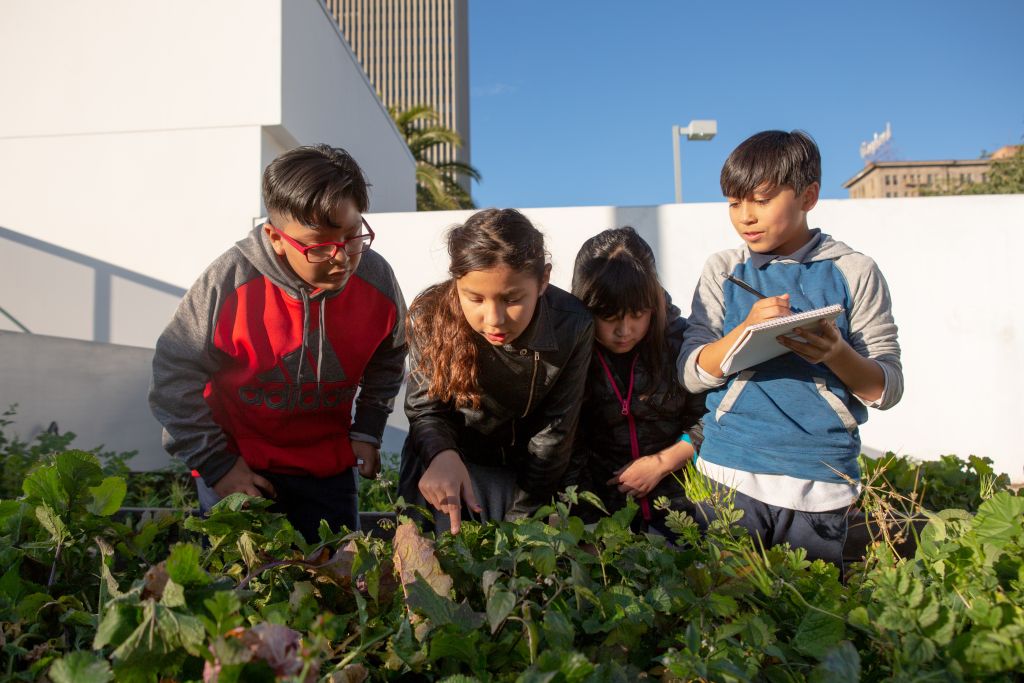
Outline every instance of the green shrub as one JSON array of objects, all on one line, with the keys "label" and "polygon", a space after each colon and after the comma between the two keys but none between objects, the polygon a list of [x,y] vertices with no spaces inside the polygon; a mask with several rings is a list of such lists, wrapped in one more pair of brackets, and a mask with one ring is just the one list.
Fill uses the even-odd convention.
[{"label": "green shrub", "polygon": [[[842,583],[836,568],[782,547],[759,550],[733,523],[741,513],[726,507],[705,537],[683,513],[671,512],[670,523],[682,539],[679,546],[628,531],[636,506],[630,506],[588,528],[572,511],[582,497],[571,491],[529,520],[483,525],[468,521],[459,536],[423,537],[409,521],[399,525],[393,542],[322,529],[320,543],[308,545],[283,516],[266,512],[269,501],[235,494],[218,503],[208,518],[188,517],[127,528],[110,517],[124,495],[123,479],[106,476],[92,453],[60,453],[27,477],[20,499],[0,502],[0,612],[5,680],[36,680],[45,673],[54,681],[330,680],[629,681],[638,679],[740,681],[1013,680],[1024,665],[1024,499],[999,491],[979,505],[977,514],[954,510],[931,514],[914,559],[898,560],[882,544]],[[167,530],[174,529],[179,542],[169,546]]]},{"label": "green shrub", "polygon": [[995,473],[991,458],[971,455],[965,460],[955,455],[943,455],[936,461],[918,461],[906,456],[897,456],[890,452],[876,459],[863,455],[860,459],[863,481],[878,485],[887,490],[911,499],[925,509],[934,511],[957,508],[973,511],[977,510],[983,501],[996,493],[1010,490],[1010,480],[1008,475]]},{"label": "green shrub", "polygon": [[[173,458],[165,468],[147,472],[132,472],[129,463],[137,455],[137,451],[120,452],[106,451],[102,445],[86,451],[97,456],[104,474],[124,478],[128,485],[128,492],[123,502],[126,507],[171,508],[191,508],[196,506],[194,489],[188,468],[179,460]],[[12,405],[0,415],[0,499],[10,499],[21,495],[22,480],[40,464],[51,462],[56,454],[68,450],[77,437],[73,432],[59,432],[55,423],[28,441],[19,438],[10,428],[15,422],[16,405]]]}]

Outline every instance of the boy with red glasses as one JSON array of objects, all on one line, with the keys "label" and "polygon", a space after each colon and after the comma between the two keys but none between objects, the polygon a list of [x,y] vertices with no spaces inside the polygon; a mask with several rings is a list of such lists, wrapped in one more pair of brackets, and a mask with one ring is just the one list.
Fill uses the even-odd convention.
[{"label": "boy with red glasses", "polygon": [[274,160],[263,173],[263,199],[270,218],[215,261],[189,290],[157,344],[149,404],[163,427],[164,447],[199,473],[197,484],[203,509],[232,492],[275,498],[276,506],[309,541],[316,541],[321,518],[333,528],[358,529],[356,469],[366,478],[379,473],[381,436],[402,380],[406,353],[404,300],[390,265],[370,247],[375,235],[362,215],[368,208],[367,184],[359,165],[345,150],[322,145],[293,149]]}]

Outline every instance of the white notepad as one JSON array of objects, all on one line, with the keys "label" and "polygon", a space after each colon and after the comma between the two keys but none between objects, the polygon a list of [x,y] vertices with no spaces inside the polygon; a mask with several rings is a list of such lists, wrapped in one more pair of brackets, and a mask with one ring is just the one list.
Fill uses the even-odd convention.
[{"label": "white notepad", "polygon": [[832,321],[844,312],[844,308],[838,304],[765,321],[748,327],[726,354],[721,364],[721,369],[724,375],[743,370],[790,351],[776,340],[777,336],[789,336],[799,338],[793,331],[795,327],[808,327],[824,320]]}]

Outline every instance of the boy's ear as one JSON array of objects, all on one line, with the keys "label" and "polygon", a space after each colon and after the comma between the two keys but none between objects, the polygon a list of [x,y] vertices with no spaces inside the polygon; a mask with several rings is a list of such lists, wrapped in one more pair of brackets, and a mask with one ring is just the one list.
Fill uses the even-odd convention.
[{"label": "boy's ear", "polygon": [[545,265],[542,273],[541,280],[541,284],[539,292],[539,295],[543,295],[545,293],[550,281],[551,265],[550,263]]},{"label": "boy's ear", "polygon": [[801,207],[802,211],[807,212],[814,208],[818,201],[820,192],[820,183],[814,182],[803,191],[801,198]]},{"label": "boy's ear", "polygon": [[283,240],[277,232],[273,228],[269,218],[263,225],[263,229],[269,240],[272,248],[278,256],[284,256],[284,245]]}]

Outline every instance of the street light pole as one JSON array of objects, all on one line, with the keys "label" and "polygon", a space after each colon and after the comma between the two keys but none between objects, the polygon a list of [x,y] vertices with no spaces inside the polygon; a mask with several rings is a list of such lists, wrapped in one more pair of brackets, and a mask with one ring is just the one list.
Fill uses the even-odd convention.
[{"label": "street light pole", "polygon": [[689,140],[711,140],[717,134],[717,120],[694,120],[685,128],[673,124],[672,130],[675,182],[675,203],[682,203],[681,184],[681,170],[679,137],[685,134]]},{"label": "street light pole", "polygon": [[675,198],[675,203],[682,203],[681,184],[680,141],[679,143],[680,130],[680,126],[673,124],[672,129],[673,155],[674,161],[674,176]]}]

